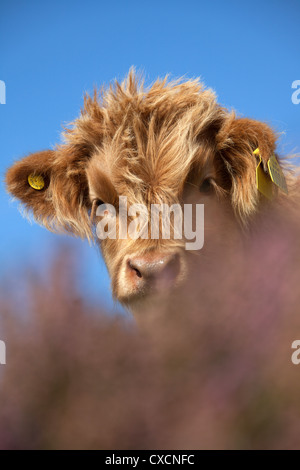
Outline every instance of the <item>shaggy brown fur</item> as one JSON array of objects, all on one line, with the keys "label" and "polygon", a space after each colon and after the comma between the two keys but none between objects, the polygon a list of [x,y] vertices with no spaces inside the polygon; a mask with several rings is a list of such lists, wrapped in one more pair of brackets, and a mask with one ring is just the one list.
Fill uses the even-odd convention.
[{"label": "shaggy brown fur", "polygon": [[[204,88],[197,80],[170,82],[165,79],[156,81],[149,89],[145,89],[142,82],[132,70],[122,84],[116,83],[92,97],[86,97],[81,115],[64,133],[65,142],[54,149],[33,154],[14,164],[7,172],[6,181],[9,192],[21,201],[32,212],[37,221],[52,230],[70,232],[75,235],[93,240],[93,231],[90,215],[94,201],[99,200],[116,205],[120,195],[127,196],[128,204],[137,203],[183,203],[190,187],[194,192],[193,201],[207,203],[218,200],[217,205],[226,214],[232,213],[244,223],[257,211],[261,197],[256,189],[255,176],[256,160],[252,152],[259,146],[264,164],[275,151],[276,134],[266,124],[248,119],[240,119],[217,104],[214,93]],[[174,240],[105,240],[100,244],[113,281],[113,290],[116,297],[125,302],[134,294],[121,278],[124,260],[129,255],[154,251],[167,252],[174,250],[181,251],[182,243]],[[29,186],[27,179],[30,173],[43,175],[46,183],[43,191],[36,191]]]}]

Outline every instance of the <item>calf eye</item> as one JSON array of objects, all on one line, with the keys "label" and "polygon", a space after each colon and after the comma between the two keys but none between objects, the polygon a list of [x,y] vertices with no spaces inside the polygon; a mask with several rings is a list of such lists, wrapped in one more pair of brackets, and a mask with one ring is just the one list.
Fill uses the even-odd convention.
[{"label": "calf eye", "polygon": [[100,207],[99,206],[104,204],[104,203],[103,201],[99,199],[95,199],[93,202],[96,207]]},{"label": "calf eye", "polygon": [[94,199],[92,202],[92,206],[90,214],[90,217],[91,221],[94,221],[97,209],[100,205],[104,204],[104,202],[102,200],[98,199]]},{"label": "calf eye", "polygon": [[212,178],[205,178],[200,185],[200,191],[204,193],[208,193],[212,190],[213,186],[213,183]]}]

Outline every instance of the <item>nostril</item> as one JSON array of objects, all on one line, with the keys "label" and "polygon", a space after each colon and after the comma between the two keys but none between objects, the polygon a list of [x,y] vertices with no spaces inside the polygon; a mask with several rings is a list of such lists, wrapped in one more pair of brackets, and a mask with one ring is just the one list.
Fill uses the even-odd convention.
[{"label": "nostril", "polygon": [[173,282],[178,276],[180,268],[180,262],[178,254],[163,254],[157,253],[155,254],[147,254],[149,255],[135,257],[127,260],[127,272],[131,279],[137,281],[137,279],[143,279],[143,281],[149,283],[158,282],[162,282],[162,284]]},{"label": "nostril", "polygon": [[130,270],[134,271],[136,275],[138,278],[142,278],[142,274],[140,270],[135,266],[134,265],[132,261],[130,260],[128,261],[128,265],[130,269]]}]

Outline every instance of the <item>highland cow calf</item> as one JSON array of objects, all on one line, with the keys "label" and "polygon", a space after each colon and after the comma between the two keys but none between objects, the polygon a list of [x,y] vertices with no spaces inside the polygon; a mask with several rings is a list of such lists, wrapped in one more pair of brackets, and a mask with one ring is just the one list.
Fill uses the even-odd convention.
[{"label": "highland cow calf", "polygon": [[[281,200],[287,190],[285,179],[274,153],[276,136],[267,124],[248,119],[240,119],[217,104],[214,93],[204,88],[197,80],[181,82],[156,81],[149,89],[145,89],[132,70],[125,81],[86,99],[81,115],[64,133],[64,142],[53,149],[32,154],[16,163],[8,170],[6,178],[8,191],[22,202],[38,221],[49,229],[95,240],[95,223],[108,214],[118,228],[120,213],[120,197],[126,197],[127,206],[137,204],[149,210],[152,204],[181,207],[185,204],[205,204],[205,243],[197,258],[185,248],[184,234],[176,238],[174,226],[169,237],[126,237],[126,229],[121,238],[118,229],[113,237],[108,237],[99,243],[112,280],[112,288],[115,298],[134,309],[139,310],[147,298],[152,302],[167,296],[189,277],[189,258],[197,259],[199,265],[226,243],[237,249],[255,214],[271,198]],[[112,215],[103,203],[116,209]],[[103,212],[96,211],[99,205]]]}]

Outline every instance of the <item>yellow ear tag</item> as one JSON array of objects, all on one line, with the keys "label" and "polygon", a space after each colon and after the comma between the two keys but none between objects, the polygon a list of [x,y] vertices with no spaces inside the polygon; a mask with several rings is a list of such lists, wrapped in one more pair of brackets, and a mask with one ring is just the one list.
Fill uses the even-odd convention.
[{"label": "yellow ear tag", "polygon": [[288,194],[288,190],[286,180],[283,172],[281,168],[275,155],[273,155],[268,161],[268,166],[269,172],[271,179],[281,190],[287,194]]},{"label": "yellow ear tag", "polygon": [[271,200],[273,197],[273,186],[272,181],[269,176],[264,170],[262,160],[259,151],[259,149],[257,149],[252,153],[259,156],[259,162],[256,168],[256,185],[258,190],[267,198]]},{"label": "yellow ear tag", "polygon": [[41,175],[37,175],[31,174],[28,177],[28,182],[31,187],[36,190],[41,190],[43,189],[45,185],[44,179]]}]

